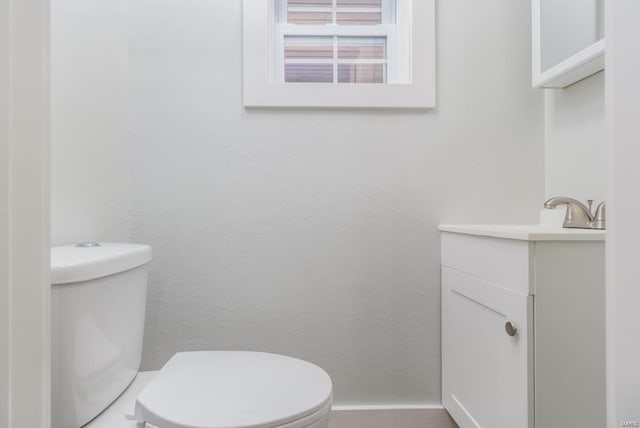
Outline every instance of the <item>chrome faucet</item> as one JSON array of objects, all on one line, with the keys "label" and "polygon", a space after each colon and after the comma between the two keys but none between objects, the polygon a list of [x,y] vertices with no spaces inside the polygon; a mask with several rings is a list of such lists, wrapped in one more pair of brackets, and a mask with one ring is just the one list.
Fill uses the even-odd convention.
[{"label": "chrome faucet", "polygon": [[606,213],[605,202],[600,203],[597,207],[595,213],[592,213],[593,200],[588,200],[588,206],[575,199],[567,197],[555,197],[548,200],[544,204],[544,208],[553,209],[560,205],[566,205],[567,208],[563,225],[563,228],[570,228],[591,229],[604,230],[606,227]]}]

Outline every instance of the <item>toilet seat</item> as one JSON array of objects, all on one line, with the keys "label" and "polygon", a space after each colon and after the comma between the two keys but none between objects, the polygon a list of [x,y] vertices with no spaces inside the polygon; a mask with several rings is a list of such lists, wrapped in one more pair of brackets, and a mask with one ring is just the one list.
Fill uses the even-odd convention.
[{"label": "toilet seat", "polygon": [[293,358],[274,354],[251,352],[188,352],[175,354],[140,394],[136,400],[135,412],[137,420],[161,428],[300,428],[309,426],[326,416],[330,410],[332,397],[332,383],[326,372],[313,364]]}]

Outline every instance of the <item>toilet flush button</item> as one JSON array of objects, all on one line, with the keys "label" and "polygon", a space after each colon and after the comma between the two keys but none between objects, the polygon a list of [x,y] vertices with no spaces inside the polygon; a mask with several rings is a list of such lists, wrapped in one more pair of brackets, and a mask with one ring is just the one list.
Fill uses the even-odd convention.
[{"label": "toilet flush button", "polygon": [[75,247],[80,248],[88,248],[99,247],[102,245],[96,242],[86,242],[84,243],[79,243],[75,245]]}]

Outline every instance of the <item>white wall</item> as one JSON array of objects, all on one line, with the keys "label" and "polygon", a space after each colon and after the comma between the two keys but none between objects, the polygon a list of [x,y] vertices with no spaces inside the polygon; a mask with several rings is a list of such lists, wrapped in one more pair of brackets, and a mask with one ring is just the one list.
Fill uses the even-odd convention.
[{"label": "white wall", "polygon": [[129,84],[128,13],[126,0],[52,0],[52,134],[53,154],[52,189],[53,245],[92,241],[127,241],[129,237],[128,228],[129,198],[128,149]]},{"label": "white wall", "polygon": [[545,90],[545,157],[546,197],[561,196],[570,196],[584,201],[591,199],[598,201],[606,200],[607,187],[605,153],[605,113],[604,90],[604,73],[598,73],[563,90],[553,89]]},{"label": "white wall", "polygon": [[175,351],[202,349],[256,349],[290,354],[319,363],[332,374],[338,404],[440,403],[440,314],[438,222],[534,222],[543,199],[543,94],[530,88],[530,8],[527,2],[459,0],[438,3],[438,108],[432,112],[283,110],[246,111],[242,105],[241,2],[200,0],[138,0],[131,2],[133,105],[131,126],[132,240],[152,244],[155,253],[149,291],[144,368],[159,368]]},{"label": "white wall", "polygon": [[608,221],[607,290],[608,423],[607,427],[633,426],[631,422],[640,423],[640,367],[637,362],[640,351],[640,312],[637,307],[640,300],[640,272],[638,268],[638,255],[640,204],[638,197],[638,186],[640,182],[640,170],[637,165],[640,154],[640,130],[638,126],[640,89],[640,58],[637,54],[640,48],[640,29],[637,24],[640,17],[640,4],[635,0],[620,0],[607,3],[608,50],[607,55],[607,114],[610,160],[609,181],[611,202]]}]

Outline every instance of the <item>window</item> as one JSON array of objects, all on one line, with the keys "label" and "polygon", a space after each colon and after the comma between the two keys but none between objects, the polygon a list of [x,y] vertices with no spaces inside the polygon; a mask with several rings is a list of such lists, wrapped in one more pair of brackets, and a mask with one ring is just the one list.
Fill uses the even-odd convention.
[{"label": "window", "polygon": [[[395,0],[277,0],[275,8],[273,42],[273,80],[277,82],[295,83],[361,83],[382,84],[398,82],[398,68],[397,43],[408,43],[407,37],[399,41],[397,32]],[[406,58],[403,58],[403,68],[407,69]]]},{"label": "window", "polygon": [[326,37],[292,36],[286,35],[281,40],[285,41],[282,50],[284,57],[273,63],[276,67],[274,75],[278,76],[278,81],[290,83],[375,83],[382,84],[388,82],[387,37],[372,37],[334,36]]},{"label": "window", "polygon": [[434,31],[433,0],[243,0],[244,24],[244,100],[247,107],[289,106],[320,107],[434,107]]}]

